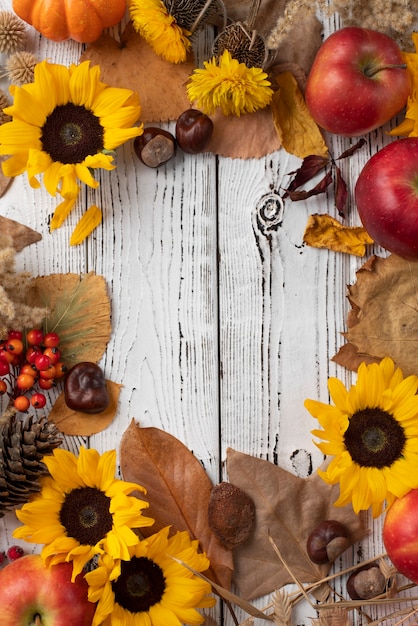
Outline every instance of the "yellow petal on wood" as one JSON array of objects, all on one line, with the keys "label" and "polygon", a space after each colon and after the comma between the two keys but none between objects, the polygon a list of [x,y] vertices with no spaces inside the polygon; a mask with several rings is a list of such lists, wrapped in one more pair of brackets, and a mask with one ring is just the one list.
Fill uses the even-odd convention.
[{"label": "yellow petal on wood", "polygon": [[14,220],[1,216],[0,217],[0,234],[11,237],[13,248],[18,252],[30,244],[38,242],[42,239],[42,235],[30,228]]},{"label": "yellow petal on wood", "polygon": [[341,252],[358,256],[364,256],[366,252],[366,244],[373,244],[373,240],[368,234],[363,227],[351,227],[345,226],[327,214],[314,214],[309,216],[303,239],[304,243],[310,246],[318,248],[326,248],[336,252]]},{"label": "yellow petal on wood", "polygon": [[307,108],[301,91],[293,75],[287,71],[275,76],[279,88],[273,95],[271,106],[275,127],[284,149],[288,152],[300,158],[304,158],[313,154],[323,156],[328,156],[328,149],[319,128],[312,118]]},{"label": "yellow petal on wood", "polygon": [[102,210],[95,205],[91,205],[83,215],[77,224],[70,238],[70,246],[79,245],[85,240],[102,221]]},{"label": "yellow petal on wood", "polygon": [[56,424],[57,428],[65,435],[78,436],[90,436],[101,432],[111,424],[117,412],[118,402],[120,393],[121,385],[106,379],[106,385],[109,397],[109,404],[107,408],[100,413],[94,414],[88,414],[72,410],[66,405],[65,400],[64,391],[60,394],[55,402],[53,407],[49,414],[48,419]]},{"label": "yellow petal on wood", "polygon": [[91,272],[82,276],[75,274],[54,274],[34,278],[31,283],[33,287],[31,297],[27,296],[29,305],[49,308],[50,314],[43,324],[46,332],[55,331],[60,337],[60,348],[62,355],[62,360],[70,367],[75,364],[82,361],[98,362],[106,350],[111,331],[111,308],[105,278]]}]

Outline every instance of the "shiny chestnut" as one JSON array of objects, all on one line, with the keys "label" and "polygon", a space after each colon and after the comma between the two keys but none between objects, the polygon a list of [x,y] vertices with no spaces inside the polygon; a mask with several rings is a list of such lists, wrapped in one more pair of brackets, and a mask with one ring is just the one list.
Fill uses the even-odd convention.
[{"label": "shiny chestnut", "polygon": [[143,134],[136,137],[133,144],[135,152],[139,159],[148,167],[155,168],[165,163],[175,156],[176,150],[176,139],[171,133],[163,129],[155,127],[149,127],[144,129]]},{"label": "shiny chestnut", "polygon": [[338,520],[324,520],[315,527],[311,532],[307,540],[306,547],[309,558],[316,564],[326,564],[332,562],[349,547],[348,531]]},{"label": "shiny chestnut", "polygon": [[178,146],[186,153],[195,154],[203,152],[208,145],[212,137],[213,131],[213,122],[207,115],[200,111],[192,108],[185,111],[178,118],[176,124],[176,137]]},{"label": "shiny chestnut", "polygon": [[64,383],[64,396],[66,404],[70,409],[90,414],[94,414],[102,412],[109,406],[109,397],[105,377],[101,368],[96,364],[92,362],[80,362],[69,369],[65,376]]}]

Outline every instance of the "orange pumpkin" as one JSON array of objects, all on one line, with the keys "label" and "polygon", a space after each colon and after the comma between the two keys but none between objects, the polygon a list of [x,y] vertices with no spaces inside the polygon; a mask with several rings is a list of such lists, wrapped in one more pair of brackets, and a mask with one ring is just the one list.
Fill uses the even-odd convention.
[{"label": "orange pumpkin", "polygon": [[104,29],[114,25],[121,21],[126,12],[126,0],[13,0],[12,7],[17,16],[32,26],[44,36],[53,41],[60,41],[71,39],[83,43],[89,43],[97,40]]}]

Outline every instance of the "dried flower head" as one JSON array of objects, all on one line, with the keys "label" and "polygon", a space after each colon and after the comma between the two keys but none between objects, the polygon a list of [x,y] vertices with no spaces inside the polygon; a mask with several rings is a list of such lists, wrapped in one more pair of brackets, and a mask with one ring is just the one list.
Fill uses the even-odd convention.
[{"label": "dried flower head", "polygon": [[34,73],[35,67],[39,61],[32,53],[24,51],[18,51],[11,55],[7,60],[5,64],[5,68],[6,74],[10,82],[20,86],[24,84],[31,83],[34,81]]},{"label": "dried flower head", "polygon": [[0,11],[0,52],[10,54],[23,49],[26,42],[26,28],[24,22],[11,11]]},{"label": "dried flower head", "polygon": [[48,309],[39,308],[31,306],[29,299],[31,275],[28,273],[19,273],[15,272],[15,259],[16,251],[13,247],[12,237],[0,234],[0,337],[5,336],[10,328],[22,328],[37,327],[48,313]]},{"label": "dried flower head", "polygon": [[266,61],[267,55],[265,43],[263,37],[253,30],[247,29],[245,24],[238,22],[229,25],[221,32],[215,40],[213,46],[213,52],[215,56],[220,57],[226,48],[229,51],[232,57],[240,63],[244,63],[248,68],[255,67],[263,68]]},{"label": "dried flower head", "polygon": [[5,91],[0,89],[0,125],[9,121],[12,119],[9,115],[5,114],[3,110],[9,106],[10,104],[9,97],[8,95]]}]

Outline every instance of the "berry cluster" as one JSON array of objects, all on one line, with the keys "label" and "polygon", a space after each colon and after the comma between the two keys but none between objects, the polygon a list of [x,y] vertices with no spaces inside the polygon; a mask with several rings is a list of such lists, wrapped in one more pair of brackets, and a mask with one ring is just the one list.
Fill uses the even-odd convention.
[{"label": "berry cluster", "polygon": [[42,329],[30,329],[25,336],[18,330],[10,330],[6,339],[0,341],[0,396],[7,393],[16,410],[24,412],[28,410],[31,404],[35,409],[43,408],[46,403],[46,397],[43,392],[52,388],[57,380],[64,376],[67,368],[61,360],[61,353],[59,347],[59,336],[53,332],[43,333]]}]

